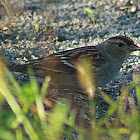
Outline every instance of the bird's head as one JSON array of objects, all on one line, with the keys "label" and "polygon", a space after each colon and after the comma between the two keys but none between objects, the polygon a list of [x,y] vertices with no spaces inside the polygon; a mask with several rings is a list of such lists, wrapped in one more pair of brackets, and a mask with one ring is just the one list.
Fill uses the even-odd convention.
[{"label": "bird's head", "polygon": [[125,60],[130,56],[131,52],[135,51],[140,50],[140,47],[139,47],[135,44],[134,43],[129,37],[123,36],[116,36],[111,38],[110,38],[104,42],[103,41],[104,45],[104,46],[109,54],[110,55],[115,58],[117,59],[121,59],[123,61]]}]

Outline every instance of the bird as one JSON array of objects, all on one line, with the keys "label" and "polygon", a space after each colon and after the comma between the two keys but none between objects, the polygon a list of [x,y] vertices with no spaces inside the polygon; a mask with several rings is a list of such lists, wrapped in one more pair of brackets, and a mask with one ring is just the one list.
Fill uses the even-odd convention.
[{"label": "bird", "polygon": [[[135,51],[140,50],[140,46],[139,48],[129,37],[125,36],[114,36],[95,46],[88,46],[76,48],[69,50],[62,51],[55,53],[49,55],[30,62],[26,64],[20,64],[14,65],[9,68],[12,71],[23,72],[23,73],[27,72],[27,67],[32,67],[36,76],[39,77],[44,78],[49,75],[51,78],[52,83],[56,86],[64,89],[77,90],[83,90],[79,81],[78,76],[78,69],[76,64],[85,58],[89,58],[91,64],[90,64],[92,71],[94,75],[94,80],[97,87],[103,87],[113,79],[114,79],[119,72],[121,68],[123,63],[130,55],[133,51]],[[86,59],[84,63],[89,63],[89,61],[86,62]]]}]

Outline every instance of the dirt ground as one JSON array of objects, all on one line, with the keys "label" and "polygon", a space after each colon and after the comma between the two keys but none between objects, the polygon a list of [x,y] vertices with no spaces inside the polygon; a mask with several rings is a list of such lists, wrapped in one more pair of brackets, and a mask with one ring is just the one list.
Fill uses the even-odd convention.
[{"label": "dirt ground", "polygon": [[[12,64],[24,63],[58,51],[89,45],[96,45],[101,42],[113,36],[120,35],[126,35],[130,37],[139,47],[140,45],[140,1],[138,0],[93,0],[60,0],[51,2],[40,0],[35,0],[31,2],[27,0],[25,1],[21,1],[17,3],[11,3],[15,6],[10,9],[10,2],[8,6],[10,13],[9,15],[1,3],[0,7],[3,12],[0,16],[0,52],[1,56],[5,59],[8,66]],[[128,85],[132,81],[134,76],[140,74],[140,53],[138,52],[132,54],[129,59],[125,61],[120,72],[116,77],[116,78],[103,88],[107,95],[113,100],[118,99],[120,95],[122,86],[124,87]],[[80,123],[79,118],[83,118],[87,121],[86,125],[90,125],[88,123],[88,111],[86,111],[88,107],[88,100],[85,96],[75,93],[68,91],[61,91],[57,89],[49,89],[47,97],[56,100],[60,97],[66,98],[73,102],[72,107],[77,108],[77,123]],[[108,104],[105,103],[101,96],[98,94],[96,95],[98,101],[96,105],[97,117],[98,118],[102,117],[108,108]],[[28,80],[26,75],[12,72],[18,81],[21,85]],[[93,14],[88,14],[83,8],[90,8]],[[130,94],[132,96],[136,99],[136,94],[134,89]],[[38,79],[39,82],[42,83],[42,79]]]}]

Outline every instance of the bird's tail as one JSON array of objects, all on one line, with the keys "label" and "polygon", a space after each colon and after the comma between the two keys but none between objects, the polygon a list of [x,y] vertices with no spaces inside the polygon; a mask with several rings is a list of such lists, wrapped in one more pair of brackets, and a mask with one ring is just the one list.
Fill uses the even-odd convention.
[{"label": "bird's tail", "polygon": [[[29,64],[19,64],[17,65],[12,65],[8,66],[9,70],[13,72],[18,72],[28,74],[30,73],[31,75],[32,73],[37,77],[44,78],[44,71],[40,68],[42,67],[36,67]],[[45,71],[45,75],[48,75],[46,73]]]},{"label": "bird's tail", "polygon": [[28,67],[31,67],[26,64],[21,64],[23,65],[19,64],[15,64],[13,65],[8,66],[8,69],[13,72],[19,72],[24,73],[28,73]]}]

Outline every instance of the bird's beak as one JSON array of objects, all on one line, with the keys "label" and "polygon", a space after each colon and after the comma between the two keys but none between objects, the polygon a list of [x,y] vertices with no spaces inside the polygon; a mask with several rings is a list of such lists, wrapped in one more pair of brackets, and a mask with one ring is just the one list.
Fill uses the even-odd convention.
[{"label": "bird's beak", "polygon": [[138,46],[134,44],[135,45],[130,45],[129,48],[130,51],[138,51],[139,50],[140,52],[140,47],[138,47]]}]

